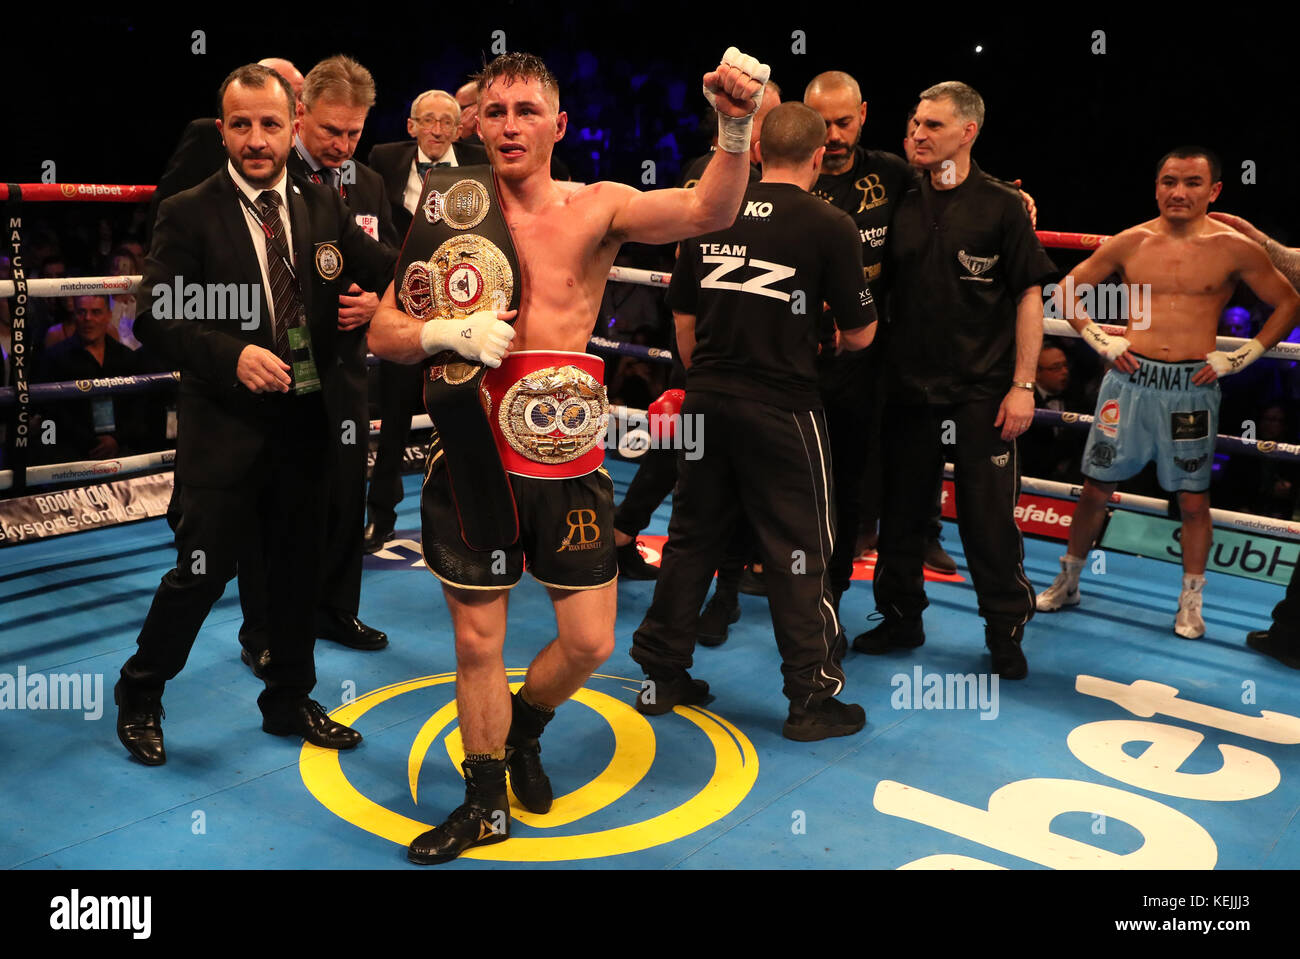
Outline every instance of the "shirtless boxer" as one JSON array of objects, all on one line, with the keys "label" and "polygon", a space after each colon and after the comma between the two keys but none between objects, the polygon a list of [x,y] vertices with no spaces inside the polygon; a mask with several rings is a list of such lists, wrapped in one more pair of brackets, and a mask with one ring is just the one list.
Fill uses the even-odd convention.
[{"label": "shirtless boxer", "polygon": [[[461,540],[454,519],[437,530],[437,542],[425,542],[425,556],[442,582],[456,637],[458,711],[465,752],[466,800],[444,824],[414,839],[407,856],[417,863],[445,863],[470,847],[504,841],[509,835],[508,767],[515,796],[534,813],[549,811],[552,791],[539,759],[538,737],[558,706],[571,697],[614,649],[616,566],[612,535],[612,482],[602,469],[574,479],[546,480],[510,475],[520,521],[520,539],[510,552],[514,580],[491,577],[492,554],[475,556]],[[719,148],[695,189],[667,189],[646,193],[611,181],[585,185],[553,181],[549,165],[553,145],[564,136],[568,116],[559,109],[558,83],[538,57],[519,53],[503,54],[486,67],[478,81],[479,128],[499,186],[501,204],[519,257],[523,297],[513,329],[507,322],[515,313],[484,311],[457,322],[419,321],[397,309],[394,289],[390,286],[371,325],[370,349],[385,359],[414,364],[441,350],[455,349],[465,358],[497,369],[507,355],[539,350],[584,353],[611,266],[622,242],[662,244],[724,228],[734,222],[748,181],[750,130],[770,68],[730,47],[717,69],[703,76],[705,94],[719,113]],[[509,587],[518,581],[524,551],[532,573],[548,587],[557,620],[557,637],[534,658],[519,694],[510,695],[503,660]],[[426,480],[423,508],[428,516],[437,463]],[[440,570],[437,559],[450,550],[457,561]],[[585,550],[564,551],[576,534]]]},{"label": "shirtless boxer", "polygon": [[[1219,160],[1200,148],[1179,148],[1163,158],[1157,170],[1156,195],[1160,216],[1114,236],[1071,272],[1056,296],[1072,301],[1082,285],[1095,286],[1114,273],[1131,289],[1150,288],[1149,314],[1136,324],[1132,315],[1124,337],[1109,336],[1074,302],[1065,302],[1063,316],[1103,358],[1114,364],[1103,379],[1094,422],[1084,453],[1085,484],[1071,526],[1067,554],[1061,558],[1062,573],[1036,599],[1037,610],[1047,612],[1080,603],[1078,580],[1087,553],[1099,532],[1109,498],[1118,482],[1132,477],[1155,458],[1161,487],[1178,493],[1182,521],[1183,583],[1174,632],[1191,640],[1205,633],[1201,610],[1205,568],[1212,539],[1209,494],[1220,398],[1216,380],[1253,362],[1291,330],[1300,299],[1260,246],[1207,216],[1207,207],[1221,192]],[[1215,349],[1218,318],[1240,280],[1274,310],[1258,336],[1230,354]]]}]

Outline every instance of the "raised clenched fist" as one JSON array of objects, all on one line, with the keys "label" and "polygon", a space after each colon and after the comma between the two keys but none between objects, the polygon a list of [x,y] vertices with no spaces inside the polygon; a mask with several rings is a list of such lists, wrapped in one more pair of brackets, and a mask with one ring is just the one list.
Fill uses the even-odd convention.
[{"label": "raised clenched fist", "polygon": [[714,108],[722,115],[735,118],[741,118],[755,114],[762,99],[763,88],[771,73],[769,66],[758,61],[755,57],[743,54],[735,46],[727,48],[717,69],[705,74],[703,80],[704,94]]}]

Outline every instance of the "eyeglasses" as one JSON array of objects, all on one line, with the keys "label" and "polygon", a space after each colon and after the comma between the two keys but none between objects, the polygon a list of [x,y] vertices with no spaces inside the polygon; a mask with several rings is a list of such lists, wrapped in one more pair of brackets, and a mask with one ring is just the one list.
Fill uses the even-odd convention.
[{"label": "eyeglasses", "polygon": [[1047,365],[1039,364],[1038,368],[1040,371],[1051,372],[1060,372],[1068,369],[1068,362],[1059,362],[1051,365]]},{"label": "eyeglasses", "polygon": [[454,129],[457,124],[456,120],[450,116],[434,117],[436,116],[411,117],[418,127],[426,128],[435,126],[446,129]]}]

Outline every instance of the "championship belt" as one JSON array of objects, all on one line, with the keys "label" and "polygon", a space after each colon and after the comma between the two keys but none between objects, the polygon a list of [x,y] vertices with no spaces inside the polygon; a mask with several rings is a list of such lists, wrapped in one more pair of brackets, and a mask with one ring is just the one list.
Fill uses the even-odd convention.
[{"label": "championship belt", "polygon": [[591,354],[556,351],[522,351],[507,355],[500,368],[488,370],[484,382],[484,396],[501,460],[508,473],[542,479],[560,479],[583,476],[600,467],[604,458],[603,440],[608,420],[608,403],[603,380],[604,360]]},{"label": "championship belt", "polygon": [[[426,175],[418,206],[397,266],[398,298],[405,312],[418,320],[456,321],[481,310],[504,311],[517,308],[520,300],[519,264],[489,165],[432,169]],[[423,402],[439,434],[463,539],[472,550],[492,550],[512,545],[520,534],[512,490],[496,448],[481,389],[486,367],[451,350],[432,355],[424,366]]]}]

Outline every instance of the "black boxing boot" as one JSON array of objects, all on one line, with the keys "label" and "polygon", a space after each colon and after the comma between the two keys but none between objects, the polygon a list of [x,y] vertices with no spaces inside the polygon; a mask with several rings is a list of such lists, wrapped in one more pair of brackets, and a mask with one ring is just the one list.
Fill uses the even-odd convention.
[{"label": "black boxing boot", "polygon": [[418,864],[441,864],[452,860],[471,847],[499,843],[509,838],[510,815],[508,795],[506,789],[506,764],[504,759],[467,759],[462,765],[466,786],[466,802],[452,812],[443,824],[417,837],[408,847],[408,860]]},{"label": "black boxing boot", "polygon": [[540,735],[554,715],[554,710],[545,710],[527,703],[518,690],[512,695],[512,721],[506,742],[506,764],[514,793],[524,807],[534,814],[544,814],[550,811],[553,800],[552,785],[540,762]]}]

